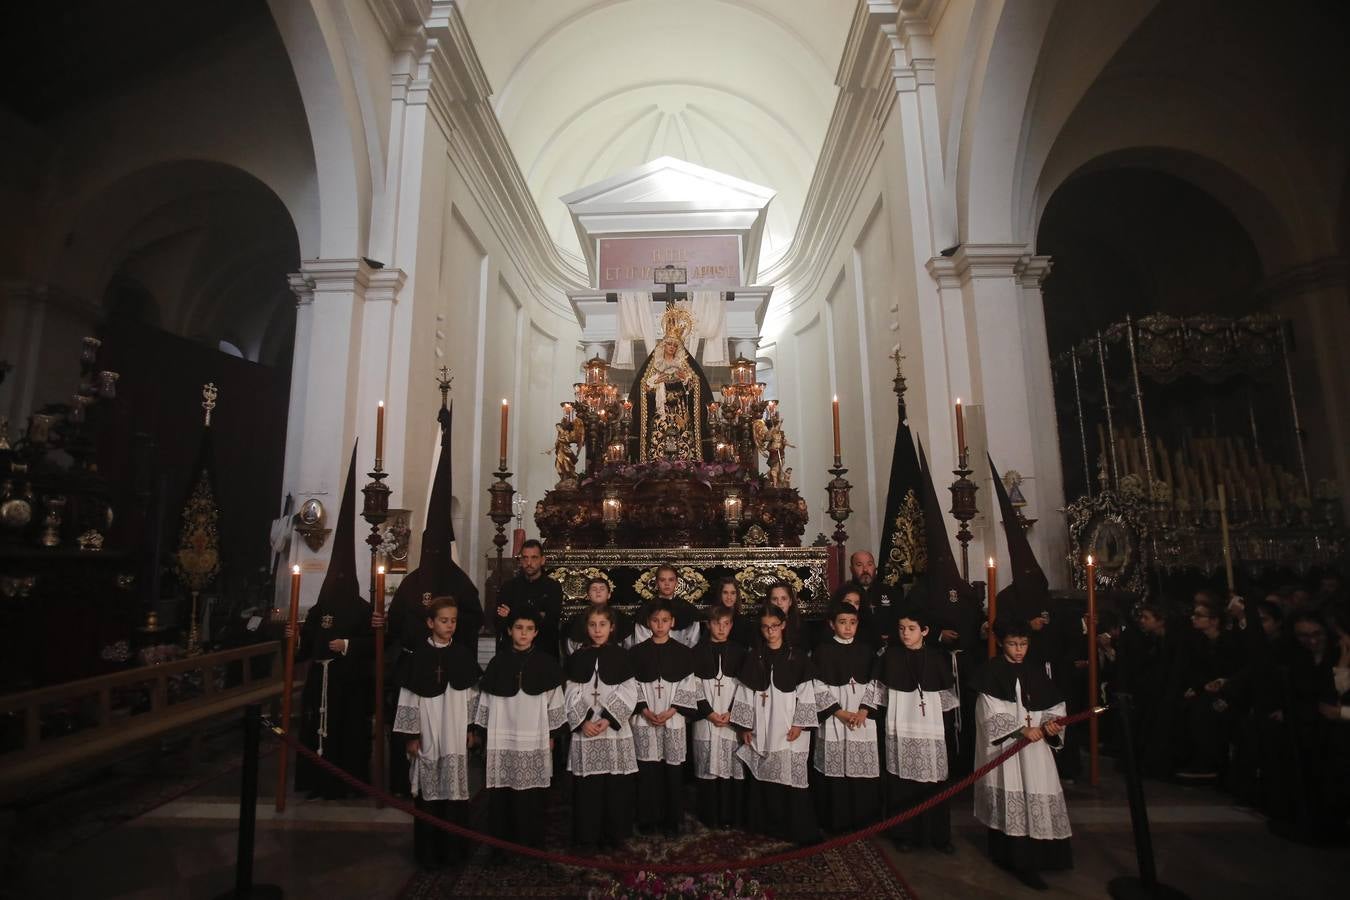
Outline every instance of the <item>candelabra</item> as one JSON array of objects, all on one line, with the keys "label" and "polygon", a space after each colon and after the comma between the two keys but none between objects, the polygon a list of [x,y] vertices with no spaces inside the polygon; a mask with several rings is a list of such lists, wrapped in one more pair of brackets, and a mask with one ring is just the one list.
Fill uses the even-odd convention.
[{"label": "candelabra", "polygon": [[496,549],[496,572],[499,585],[502,581],[504,565],[504,549],[508,541],[504,534],[505,526],[511,522],[513,515],[513,496],[515,492],[508,479],[514,474],[506,469],[506,458],[500,458],[498,470],[494,473],[497,479],[488,488],[491,497],[489,516],[495,527],[496,533],[493,538],[493,543]]},{"label": "candelabra", "polygon": [[365,541],[370,548],[371,561],[370,570],[370,586],[372,599],[375,591],[375,576],[379,553],[383,540],[380,529],[388,517],[389,501],[391,489],[382,482],[389,474],[383,470],[383,460],[377,455],[372,471],[367,473],[371,480],[361,489],[364,496],[362,516],[370,525],[371,530]]},{"label": "candelabra", "polygon": [[[589,472],[594,462],[602,464],[620,462],[627,457],[628,433],[632,407],[629,401],[619,401],[618,387],[608,381],[610,365],[598,355],[585,362],[585,381],[574,384],[576,403],[575,414],[580,416],[585,427],[586,468]],[[569,415],[573,412],[568,404],[565,408]]]},{"label": "candelabra", "polygon": [[962,578],[969,582],[969,569],[968,548],[973,535],[968,526],[969,521],[973,519],[977,512],[975,495],[979,487],[967,477],[974,471],[968,467],[968,451],[963,445],[959,452],[958,466],[953,472],[957,477],[949,489],[952,495],[952,504],[950,512],[958,522],[957,538],[961,545]]},{"label": "candelabra", "polygon": [[723,384],[720,390],[721,402],[709,405],[710,419],[715,423],[714,428],[724,435],[722,441],[743,465],[757,472],[758,461],[753,442],[753,423],[764,416],[765,410],[776,405],[776,401],[765,401],[762,397],[766,384],[756,381],[756,366],[754,362],[739,356],[731,365],[732,384]]}]

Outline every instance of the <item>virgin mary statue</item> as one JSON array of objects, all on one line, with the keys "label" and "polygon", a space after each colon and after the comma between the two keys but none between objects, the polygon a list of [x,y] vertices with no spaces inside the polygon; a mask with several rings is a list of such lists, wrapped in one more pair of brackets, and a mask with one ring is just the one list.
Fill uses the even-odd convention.
[{"label": "virgin mary statue", "polygon": [[684,341],[693,324],[692,314],[686,308],[670,307],[662,317],[663,336],[638,372],[629,399],[638,413],[638,454],[641,461],[666,460],[704,461],[712,458],[710,433],[705,406],[713,400],[708,382],[702,370],[686,349]]}]

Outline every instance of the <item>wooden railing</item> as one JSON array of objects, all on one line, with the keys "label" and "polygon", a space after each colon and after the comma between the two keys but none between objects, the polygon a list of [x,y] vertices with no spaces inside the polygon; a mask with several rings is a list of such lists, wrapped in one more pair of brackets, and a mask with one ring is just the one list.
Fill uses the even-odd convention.
[{"label": "wooden railing", "polygon": [[[5,744],[0,749],[0,801],[21,792],[33,779],[81,766],[114,761],[118,754],[137,744],[279,695],[282,689],[282,644],[266,642],[0,697],[0,723],[5,723]],[[44,724],[61,719],[75,726],[74,730],[44,734]]]}]

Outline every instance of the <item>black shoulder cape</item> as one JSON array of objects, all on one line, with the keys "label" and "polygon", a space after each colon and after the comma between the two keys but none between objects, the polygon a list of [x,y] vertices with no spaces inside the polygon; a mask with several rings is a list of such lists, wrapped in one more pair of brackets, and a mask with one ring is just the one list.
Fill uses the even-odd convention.
[{"label": "black shoulder cape", "polygon": [[755,691],[767,690],[772,675],[772,684],[784,693],[795,691],[800,684],[814,677],[814,672],[808,656],[801,648],[785,643],[776,651],[762,645],[749,653],[737,677],[742,684]]},{"label": "black shoulder cape", "polygon": [[672,638],[659,645],[649,638],[629,650],[629,657],[635,678],[641,682],[651,682],[661,679],[671,682],[678,682],[693,672],[693,651]]},{"label": "black shoulder cape", "polygon": [[843,644],[829,636],[815,648],[812,658],[816,678],[831,686],[847,685],[851,681],[857,684],[866,684],[872,678],[875,656],[872,646],[855,638],[850,644]]},{"label": "black shoulder cape", "polygon": [[511,697],[521,690],[530,695],[539,695],[559,686],[563,683],[563,672],[556,658],[535,647],[523,652],[509,649],[497,653],[490,662],[479,686],[483,692],[496,696]]},{"label": "black shoulder cape", "polygon": [[1039,663],[1012,664],[1002,654],[982,667],[975,676],[974,685],[977,691],[1007,702],[1016,702],[1015,684],[1020,681],[1023,705],[1029,711],[1039,711],[1048,709],[1063,701],[1061,694]]},{"label": "black shoulder cape", "polygon": [[720,643],[704,640],[693,649],[693,671],[698,678],[716,678],[720,666],[722,674],[727,677],[737,677],[742,668],[748,652],[745,647],[730,640]]},{"label": "black shoulder cape", "polygon": [[912,692],[920,689],[931,692],[954,688],[954,680],[948,655],[934,647],[926,645],[916,650],[909,649],[898,643],[887,648],[880,661],[878,676],[887,688],[903,692]]},{"label": "black shoulder cape", "polygon": [[479,681],[483,672],[475,657],[474,650],[467,642],[455,641],[444,647],[436,647],[427,639],[413,649],[405,683],[401,685],[419,696],[428,697],[440,696],[448,688],[459,690],[467,689]]},{"label": "black shoulder cape", "polygon": [[578,650],[569,657],[565,667],[568,680],[575,683],[590,682],[597,672],[597,662],[600,681],[607,685],[618,685],[633,677],[633,671],[628,652],[614,644],[608,643],[601,647],[585,647]]}]

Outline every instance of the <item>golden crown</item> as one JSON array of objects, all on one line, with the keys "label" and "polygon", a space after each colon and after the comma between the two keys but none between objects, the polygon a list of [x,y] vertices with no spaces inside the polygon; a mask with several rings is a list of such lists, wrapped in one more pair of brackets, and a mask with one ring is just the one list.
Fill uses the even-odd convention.
[{"label": "golden crown", "polygon": [[694,326],[694,318],[689,309],[682,307],[670,307],[662,316],[663,337],[674,337],[683,343]]}]

